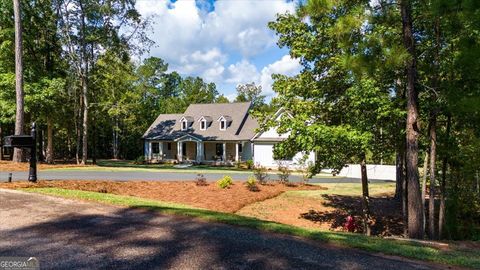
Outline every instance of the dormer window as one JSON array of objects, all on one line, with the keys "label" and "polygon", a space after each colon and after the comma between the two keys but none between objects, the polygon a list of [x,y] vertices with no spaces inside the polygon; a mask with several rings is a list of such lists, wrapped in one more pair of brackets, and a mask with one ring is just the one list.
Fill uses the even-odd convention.
[{"label": "dormer window", "polygon": [[200,130],[207,130],[207,129],[210,125],[212,121],[212,118],[209,116],[203,116],[198,120],[200,123]]},{"label": "dormer window", "polygon": [[180,120],[181,126],[181,130],[184,131],[188,130],[191,126],[191,125],[193,122],[193,118],[189,116],[183,116]]},{"label": "dormer window", "polygon": [[220,117],[217,121],[219,121],[219,124],[220,130],[226,130],[229,126],[232,121],[232,120],[230,116],[229,116],[224,115]]}]

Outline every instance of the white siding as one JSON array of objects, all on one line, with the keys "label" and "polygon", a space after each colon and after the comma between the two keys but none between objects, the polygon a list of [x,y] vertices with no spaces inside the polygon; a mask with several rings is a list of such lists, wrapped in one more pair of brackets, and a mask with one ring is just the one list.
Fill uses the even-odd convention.
[{"label": "white siding", "polygon": [[[392,165],[388,165],[368,164],[367,167],[367,179],[392,180],[396,180],[396,166]],[[340,171],[339,176],[351,178],[361,178],[361,170],[360,165],[356,164],[349,164]]]},{"label": "white siding", "polygon": [[[274,168],[278,167],[277,161],[273,159],[273,145],[281,139],[285,139],[289,137],[290,133],[288,132],[284,134],[278,134],[276,128],[271,128],[267,131],[257,135],[256,140],[253,147],[254,163],[259,164],[266,167]],[[283,161],[293,168],[298,168],[298,160],[303,157],[303,153],[297,153],[291,161]],[[313,152],[309,154],[308,162],[315,162],[315,156]],[[284,113],[279,110],[275,119],[278,121]]]},{"label": "white siding", "polygon": [[[273,152],[274,142],[255,142],[253,147],[254,151],[254,163],[257,164],[257,163],[265,167],[274,168],[278,167],[278,163],[273,157]],[[303,157],[303,153],[297,153],[291,161],[282,161],[289,165],[293,169],[299,167],[298,160]],[[315,161],[313,153],[310,153],[307,162],[313,162]]]},{"label": "white siding", "polygon": [[[285,139],[291,134],[288,132],[284,134],[278,134],[276,128],[270,128],[269,130],[260,134],[259,135],[257,138],[262,139],[276,139],[280,138]],[[279,120],[282,116],[282,114],[279,114],[276,119],[277,120]]]}]

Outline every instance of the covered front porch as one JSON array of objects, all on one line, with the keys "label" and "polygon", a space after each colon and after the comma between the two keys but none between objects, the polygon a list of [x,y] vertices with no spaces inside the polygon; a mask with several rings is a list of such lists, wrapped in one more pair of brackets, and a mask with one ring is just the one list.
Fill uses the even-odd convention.
[{"label": "covered front porch", "polygon": [[191,163],[215,165],[232,165],[236,162],[246,160],[244,154],[244,149],[247,142],[235,141],[202,141],[192,136],[187,135],[176,140],[168,141],[157,141],[153,140],[145,142],[145,161],[152,163]]}]

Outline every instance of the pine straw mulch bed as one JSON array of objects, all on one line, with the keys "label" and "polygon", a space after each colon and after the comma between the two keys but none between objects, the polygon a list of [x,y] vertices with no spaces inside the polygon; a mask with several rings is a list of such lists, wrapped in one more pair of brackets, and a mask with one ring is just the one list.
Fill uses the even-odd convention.
[{"label": "pine straw mulch bed", "polygon": [[[239,214],[296,226],[307,228],[319,229],[335,231],[345,231],[344,226],[347,216],[354,215],[356,226],[355,232],[362,233],[363,224],[362,205],[362,200],[360,196],[324,195],[320,198],[312,198],[293,195],[286,193],[277,197],[253,204],[247,206],[237,212]],[[389,194],[383,194],[370,198],[370,210],[373,218],[372,231],[372,235],[385,236],[399,236],[403,235],[403,223],[400,203],[393,199],[393,195]]]},{"label": "pine straw mulch bed", "polygon": [[[30,170],[29,169],[29,163],[27,162],[15,163],[11,161],[0,161],[0,171],[5,172],[26,171]],[[93,166],[91,165],[82,165],[69,163],[63,164],[50,164],[38,163],[36,167],[40,170],[51,169],[65,168],[76,167],[80,167]]]},{"label": "pine straw mulch bed", "polygon": [[217,211],[233,213],[250,204],[275,197],[286,191],[293,190],[313,190],[326,189],[319,186],[305,185],[293,185],[289,186],[277,183],[270,183],[266,185],[258,185],[259,191],[249,191],[243,182],[236,182],[228,188],[222,189],[215,183],[210,183],[206,186],[197,186],[195,182],[178,181],[166,182],[140,181],[119,182],[111,181],[39,181],[37,184],[26,182],[0,183],[0,188],[18,189],[19,188],[40,188],[51,187],[78,190],[98,192],[139,197],[156,200],[180,203],[188,205]]}]

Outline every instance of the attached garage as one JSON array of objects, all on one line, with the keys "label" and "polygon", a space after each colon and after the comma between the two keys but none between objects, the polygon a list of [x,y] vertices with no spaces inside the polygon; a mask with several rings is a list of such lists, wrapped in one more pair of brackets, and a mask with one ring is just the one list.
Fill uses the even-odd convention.
[{"label": "attached garage", "polygon": [[[278,160],[275,160],[273,153],[274,145],[288,138],[289,134],[278,134],[275,128],[271,128],[264,132],[258,133],[252,138],[253,152],[253,159],[255,164],[259,164],[266,167],[273,168],[278,167]],[[294,168],[299,166],[298,162],[304,155],[304,153],[298,153],[290,160],[281,160],[282,163],[287,163],[290,167]],[[274,116],[276,120],[280,119],[285,113],[281,108]],[[315,162],[315,157],[314,153],[310,153],[307,162]],[[289,117],[288,113],[286,116]]]}]

